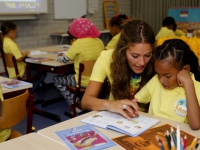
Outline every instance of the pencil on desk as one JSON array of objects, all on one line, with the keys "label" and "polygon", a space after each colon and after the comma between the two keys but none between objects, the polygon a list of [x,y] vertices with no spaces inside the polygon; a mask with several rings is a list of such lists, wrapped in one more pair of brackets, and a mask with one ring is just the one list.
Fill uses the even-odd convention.
[{"label": "pencil on desk", "polygon": [[158,142],[158,144],[160,148],[160,150],[164,150],[163,144],[160,138],[156,135],[155,137]]},{"label": "pencil on desk", "polygon": [[177,140],[176,142],[177,146],[177,150],[180,150],[180,129],[178,125],[177,124],[176,134]]},{"label": "pencil on desk", "polygon": [[172,135],[171,137],[171,150],[175,150],[175,146]]},{"label": "pencil on desk", "polygon": [[187,136],[185,134],[184,138],[183,143],[184,141],[184,149],[186,149],[187,145]]},{"label": "pencil on desk", "polygon": [[168,148],[171,149],[171,142],[170,144],[171,140],[170,135],[168,129],[165,134],[166,139],[168,144]]},{"label": "pencil on desk", "polygon": [[200,150],[200,140],[198,140],[198,147],[197,145],[196,150]]},{"label": "pencil on desk", "polygon": [[195,137],[189,147],[191,149],[194,147],[197,141],[197,137]]},{"label": "pencil on desk", "polygon": [[177,140],[173,127],[171,127],[171,132],[172,136],[175,146],[176,148],[177,146]]}]

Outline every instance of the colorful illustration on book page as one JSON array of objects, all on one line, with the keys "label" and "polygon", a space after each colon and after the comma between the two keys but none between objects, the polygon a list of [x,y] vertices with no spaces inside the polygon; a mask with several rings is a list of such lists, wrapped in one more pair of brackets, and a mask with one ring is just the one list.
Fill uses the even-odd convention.
[{"label": "colorful illustration on book page", "polygon": [[96,146],[97,145],[104,144],[108,142],[97,133],[94,131],[87,131],[89,132],[85,132],[78,134],[73,135],[71,136],[67,136],[66,134],[66,138],[78,149],[76,150],[82,150],[89,149]]}]

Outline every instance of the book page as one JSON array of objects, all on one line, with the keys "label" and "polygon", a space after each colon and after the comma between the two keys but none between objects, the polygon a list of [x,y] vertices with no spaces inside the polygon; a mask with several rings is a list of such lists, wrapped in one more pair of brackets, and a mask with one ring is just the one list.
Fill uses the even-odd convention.
[{"label": "book page", "polygon": [[116,131],[124,133],[129,135],[136,136],[141,133],[152,127],[154,125],[158,123],[159,121],[159,120],[147,117],[140,115],[139,117],[133,118],[130,120],[129,120],[125,118],[121,115],[107,111],[102,111],[98,113],[85,119],[81,120],[82,122],[94,125],[100,127],[105,128],[109,128]]},{"label": "book page", "polygon": [[24,86],[30,85],[30,83],[18,80],[14,79],[14,80],[5,81],[1,82],[1,86],[7,88],[9,88],[10,89],[19,87]]},{"label": "book page", "polygon": [[84,126],[80,126],[64,130],[55,132],[58,137],[72,150],[80,150],[89,149],[93,150],[99,149],[103,149],[117,145],[111,140],[96,129],[94,128],[90,125],[82,125]]}]

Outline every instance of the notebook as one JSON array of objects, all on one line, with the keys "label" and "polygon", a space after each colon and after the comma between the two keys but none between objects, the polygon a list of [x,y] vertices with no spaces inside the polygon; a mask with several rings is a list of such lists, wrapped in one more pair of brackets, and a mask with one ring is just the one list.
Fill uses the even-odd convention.
[{"label": "notebook", "polygon": [[82,120],[81,121],[81,122],[89,124],[100,127],[106,129],[110,129],[127,135],[135,137],[139,135],[153,126],[160,122],[158,119],[151,118],[146,116],[140,115],[138,117],[132,118],[129,120],[123,117],[122,115],[107,111],[102,111],[95,114]]}]

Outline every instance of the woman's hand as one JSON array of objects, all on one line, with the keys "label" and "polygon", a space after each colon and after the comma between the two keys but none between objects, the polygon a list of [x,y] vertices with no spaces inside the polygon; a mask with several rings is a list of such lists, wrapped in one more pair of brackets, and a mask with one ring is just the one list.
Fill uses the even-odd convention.
[{"label": "woman's hand", "polygon": [[110,101],[108,106],[106,110],[113,112],[115,112],[120,114],[125,117],[125,118],[130,119],[133,117],[139,116],[138,115],[139,108],[137,104],[137,99],[132,100],[124,99],[126,100],[122,100]]},{"label": "woman's hand", "polygon": [[185,86],[187,82],[191,82],[192,81],[189,70],[184,69],[180,71],[177,75],[177,81],[179,86]]}]

